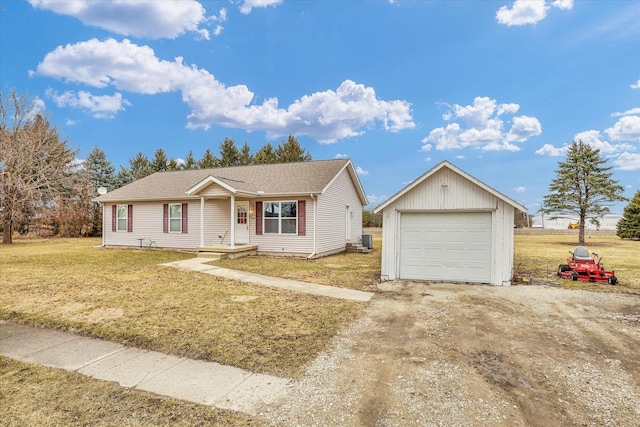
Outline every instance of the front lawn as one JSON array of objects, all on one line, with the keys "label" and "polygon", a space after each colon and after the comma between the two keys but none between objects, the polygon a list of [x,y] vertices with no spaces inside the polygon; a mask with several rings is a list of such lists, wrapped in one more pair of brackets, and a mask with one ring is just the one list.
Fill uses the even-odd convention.
[{"label": "front lawn", "polygon": [[352,253],[348,254],[344,253],[310,260],[303,258],[256,256],[216,261],[212,263],[216,266],[284,278],[326,285],[348,288],[365,291],[375,291],[380,278],[381,258],[380,254],[381,242],[381,234],[373,234],[373,251],[368,254]]},{"label": "front lawn", "polygon": [[55,328],[114,341],[133,346],[191,358],[218,362],[254,371],[284,376],[296,376],[324,349],[341,328],[355,319],[364,304],[240,283],[200,273],[159,266],[159,264],[192,257],[192,254],[154,250],[92,248],[100,243],[100,239],[53,239],[37,241],[17,240],[15,244],[0,247],[0,270],[2,274],[2,286],[0,292],[0,318],[43,327]]},{"label": "front lawn", "polygon": [[183,426],[205,425],[226,426],[258,426],[264,423],[249,416],[159,396],[147,392],[121,387],[114,383],[94,380],[77,373],[50,368],[0,357],[0,424],[7,427],[32,426],[87,426],[91,425],[118,426],[158,426],[162,425]]}]

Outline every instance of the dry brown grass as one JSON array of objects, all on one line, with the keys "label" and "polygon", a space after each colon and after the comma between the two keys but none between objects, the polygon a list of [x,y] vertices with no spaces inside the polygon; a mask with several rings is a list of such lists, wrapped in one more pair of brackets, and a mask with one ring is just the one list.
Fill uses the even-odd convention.
[{"label": "dry brown grass", "polygon": [[380,254],[381,246],[381,234],[373,234],[373,251],[368,254],[353,253],[349,254],[341,254],[310,260],[298,258],[285,258],[261,256],[249,257],[216,261],[212,264],[227,268],[320,284],[348,288],[365,291],[375,291],[380,278],[381,258]]},{"label": "dry brown grass", "polygon": [[19,426],[150,426],[169,425],[182,426],[205,425],[228,426],[252,426],[263,425],[258,420],[239,414],[159,396],[146,392],[121,387],[116,384],[87,378],[79,374],[17,361],[0,357],[0,424],[8,427]]},{"label": "dry brown grass", "polygon": [[159,264],[192,256],[175,252],[152,250],[91,248],[100,242],[96,239],[56,239],[47,241],[21,241],[0,250],[0,269],[3,283],[0,293],[0,317],[28,324],[61,329],[110,340],[137,347],[198,359],[213,361],[254,371],[294,377],[325,348],[340,328],[352,321],[362,309],[362,304],[252,285],[217,278],[204,274],[159,266]]},{"label": "dry brown grass", "polygon": [[602,291],[640,293],[640,242],[621,239],[614,235],[594,234],[591,238],[587,237],[585,245],[589,248],[590,252],[597,252],[600,256],[606,269],[614,270],[620,282],[619,286],[614,287],[606,284],[593,284],[560,279],[555,275],[559,264],[565,264],[570,251],[577,245],[577,237],[573,235],[539,234],[531,235],[515,234],[515,257],[514,264],[516,272],[521,276],[530,277],[537,280],[570,288],[581,288]]}]

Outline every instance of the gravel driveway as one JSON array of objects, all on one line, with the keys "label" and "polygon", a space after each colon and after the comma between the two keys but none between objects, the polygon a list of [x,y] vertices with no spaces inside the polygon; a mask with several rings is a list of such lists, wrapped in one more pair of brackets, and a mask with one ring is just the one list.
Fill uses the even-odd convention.
[{"label": "gravel driveway", "polygon": [[499,287],[396,282],[380,284],[380,291],[368,306],[365,315],[337,337],[331,350],[318,358],[308,369],[304,378],[293,383],[288,399],[264,411],[264,417],[276,425],[303,426],[640,426],[640,296],[611,294],[538,286]]}]

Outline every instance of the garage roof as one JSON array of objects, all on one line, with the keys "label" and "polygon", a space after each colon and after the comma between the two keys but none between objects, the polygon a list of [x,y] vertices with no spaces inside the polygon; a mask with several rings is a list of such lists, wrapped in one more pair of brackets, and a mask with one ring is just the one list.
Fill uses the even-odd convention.
[{"label": "garage roof", "polygon": [[521,204],[504,195],[481,181],[468,174],[446,160],[441,162],[390,198],[385,202],[377,207],[374,211],[376,214],[380,212],[388,206],[403,196],[424,181],[439,171],[443,168],[447,168],[462,176],[504,202],[523,212],[527,212],[527,208]]}]

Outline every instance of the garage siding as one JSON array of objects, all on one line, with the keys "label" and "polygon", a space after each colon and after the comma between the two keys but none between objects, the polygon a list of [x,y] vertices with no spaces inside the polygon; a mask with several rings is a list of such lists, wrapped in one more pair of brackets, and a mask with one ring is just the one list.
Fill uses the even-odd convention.
[{"label": "garage siding", "polygon": [[[402,278],[419,278],[425,280],[458,281],[509,285],[513,272],[513,229],[515,208],[527,210],[514,202],[447,162],[442,162],[375,211],[381,211],[383,220],[381,280],[393,280]],[[448,230],[446,236],[435,227],[429,231],[418,228],[411,228],[410,222],[437,217],[444,221],[450,216],[453,223],[440,224]],[[453,265],[463,258],[490,268],[488,273],[479,266],[474,273],[458,271]],[[462,224],[455,224],[456,218],[463,219],[465,215],[476,215],[484,221],[476,232]],[[463,253],[482,241],[485,253]],[[490,218],[490,229],[486,225]],[[437,252],[447,253],[446,257]],[[427,268],[434,270],[424,273]],[[459,249],[466,245],[468,249]]]}]

